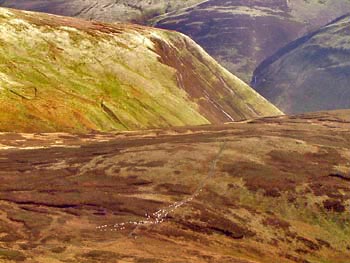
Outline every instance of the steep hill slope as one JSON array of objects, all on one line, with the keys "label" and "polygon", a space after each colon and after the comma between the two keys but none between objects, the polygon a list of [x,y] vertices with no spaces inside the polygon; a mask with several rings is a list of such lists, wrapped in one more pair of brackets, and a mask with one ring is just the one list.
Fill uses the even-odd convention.
[{"label": "steep hill slope", "polygon": [[350,111],[344,111],[291,117],[271,118],[220,126],[207,126],[131,133],[78,135],[60,134],[0,134],[0,262],[7,260],[33,262],[110,263],[132,262],[143,263],[205,262],[242,263],[318,263],[322,262],[348,263],[350,256]]},{"label": "steep hill slope", "polygon": [[350,16],[345,16],[313,33],[306,35],[287,46],[265,61],[259,66],[255,73],[254,80],[254,86],[258,91],[286,112],[293,113],[312,111],[350,108],[350,88],[349,90],[350,78],[349,74],[350,66]]},{"label": "steep hill slope", "polygon": [[109,22],[122,21],[129,21],[142,23],[146,23],[150,19],[156,16],[182,8],[187,7],[199,2],[203,2],[203,0],[0,0],[0,5],[4,7],[16,8],[26,10],[38,11],[48,13],[70,16],[75,16],[87,19],[97,20]]},{"label": "steep hill slope", "polygon": [[350,11],[350,0],[344,0],[228,0],[208,0],[204,1],[198,0],[185,1],[179,0],[119,0],[115,1],[107,0],[98,1],[93,0],[1,0],[0,5],[9,7],[32,10],[105,21],[134,21],[168,29],[174,29],[188,35],[198,43],[228,69],[246,82],[250,82],[254,70],[258,64],[288,43],[346,13]]},{"label": "steep hill slope", "polygon": [[178,33],[138,26],[122,24],[105,24],[49,15],[4,9],[0,9],[0,104],[2,111],[0,115],[0,131],[73,131],[127,129],[218,123],[261,116],[280,114],[278,110],[247,85],[224,69],[189,38]]},{"label": "steep hill slope", "polygon": [[246,82],[250,82],[254,70],[258,64],[288,43],[300,37],[307,32],[313,30],[350,11],[350,0],[339,0],[335,1],[329,0],[322,1],[314,0],[309,1],[301,0],[228,0],[209,0],[194,7],[182,10],[174,14],[169,14],[159,18],[154,24],[158,27],[177,30],[188,35],[203,47],[223,65]]}]

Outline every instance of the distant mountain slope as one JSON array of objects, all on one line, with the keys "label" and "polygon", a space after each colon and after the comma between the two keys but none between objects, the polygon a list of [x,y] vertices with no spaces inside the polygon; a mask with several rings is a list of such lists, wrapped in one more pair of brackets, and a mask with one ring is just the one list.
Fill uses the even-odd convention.
[{"label": "distant mountain slope", "polygon": [[203,47],[223,65],[232,72],[247,82],[250,82],[254,70],[257,64],[268,56],[274,53],[278,48],[295,39],[298,34],[303,31],[304,24],[293,19],[287,12],[288,8],[287,4],[279,0],[275,0],[268,3],[265,1],[239,1],[211,0],[197,6],[194,8],[186,9],[179,13],[162,17],[154,23],[157,27],[175,30],[182,32],[188,35]]},{"label": "distant mountain slope", "polygon": [[255,72],[254,83],[256,90],[269,99],[287,113],[293,113],[323,110],[350,108],[350,16],[345,16],[318,30],[299,39],[282,49],[273,56],[262,63]]},{"label": "distant mountain slope", "polygon": [[288,43],[350,11],[350,0],[205,0],[122,0],[0,0],[1,6],[32,10],[104,21],[129,21],[152,25],[162,28],[177,30],[188,35],[202,46],[211,55],[230,71],[246,82],[250,82],[254,70],[258,64]]},{"label": "distant mountain slope", "polygon": [[197,45],[191,40],[180,33],[138,26],[121,24],[104,24],[57,16],[11,10],[0,8],[0,104],[2,112],[0,116],[0,131],[48,131],[67,130],[71,131],[129,129],[213,123],[219,123],[261,116],[281,114],[279,110],[259,95],[247,85],[223,68]]},{"label": "distant mountain slope", "polygon": [[254,70],[259,63],[285,45],[306,33],[327,23],[350,10],[350,0],[339,0],[335,1],[329,0],[320,1],[316,0],[236,0],[209,0],[192,8],[181,10],[174,14],[167,14],[158,18],[155,22],[156,27],[176,30],[188,35],[203,47],[224,66],[246,82],[250,82]]},{"label": "distant mountain slope", "polygon": [[0,5],[6,7],[43,12],[61,15],[80,17],[86,19],[99,20],[108,22],[123,21],[128,21],[144,23],[150,18],[185,7],[187,7],[199,2],[203,2],[203,0],[0,0]]}]

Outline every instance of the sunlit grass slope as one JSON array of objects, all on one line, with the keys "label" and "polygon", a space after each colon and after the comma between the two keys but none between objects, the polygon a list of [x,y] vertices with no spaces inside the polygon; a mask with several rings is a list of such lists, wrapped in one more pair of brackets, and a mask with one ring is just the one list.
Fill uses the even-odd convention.
[{"label": "sunlit grass slope", "polygon": [[244,83],[223,68],[190,39],[178,33],[126,24],[104,24],[69,18],[4,9],[0,9],[0,131],[66,131],[107,130],[119,129],[123,130],[159,127],[217,123],[266,115],[281,114],[278,110]]}]

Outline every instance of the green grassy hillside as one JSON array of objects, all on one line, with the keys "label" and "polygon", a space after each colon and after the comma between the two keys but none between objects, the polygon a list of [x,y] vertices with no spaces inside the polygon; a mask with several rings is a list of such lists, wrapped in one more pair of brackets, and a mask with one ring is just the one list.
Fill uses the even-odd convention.
[{"label": "green grassy hillside", "polygon": [[190,39],[178,33],[138,26],[122,24],[105,24],[49,15],[4,9],[0,9],[0,104],[2,112],[0,116],[0,131],[66,131],[109,130],[118,129],[123,130],[212,123],[218,123],[260,116],[280,114],[278,110],[244,83],[223,68]]}]

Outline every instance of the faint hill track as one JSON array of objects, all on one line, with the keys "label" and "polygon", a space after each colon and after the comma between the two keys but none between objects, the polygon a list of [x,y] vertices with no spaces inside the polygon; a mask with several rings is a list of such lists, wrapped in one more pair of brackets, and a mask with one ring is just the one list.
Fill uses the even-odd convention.
[{"label": "faint hill track", "polygon": [[[0,133],[0,260],[30,260],[115,263],[119,261],[144,262],[161,262],[188,261],[196,263],[211,262],[237,263],[306,262],[319,262],[346,263],[349,256],[350,183],[345,180],[350,172],[350,115],[348,111],[322,112],[288,117],[284,116],[265,118],[224,125],[173,128],[131,132],[78,134],[56,133],[40,133],[32,134]],[[163,223],[155,225],[124,225],[128,222],[142,222],[149,217],[148,222],[157,222],[152,213]],[[203,191],[187,205],[175,208],[193,197],[203,187]],[[97,231],[96,226],[107,225],[107,231]],[[130,238],[130,233],[136,228],[137,239]],[[114,229],[122,224],[125,229]]]}]

